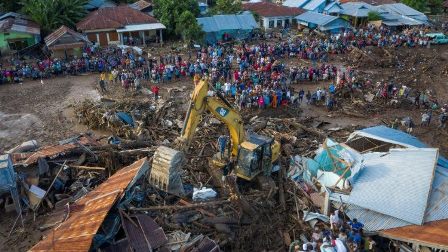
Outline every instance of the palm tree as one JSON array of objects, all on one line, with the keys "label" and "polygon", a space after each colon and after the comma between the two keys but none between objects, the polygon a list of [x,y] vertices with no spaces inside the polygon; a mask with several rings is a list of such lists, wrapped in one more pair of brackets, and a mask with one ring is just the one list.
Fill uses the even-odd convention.
[{"label": "palm tree", "polygon": [[70,27],[74,27],[76,23],[80,20],[85,16],[87,12],[84,8],[88,1],[86,0],[22,0],[21,4],[22,6],[22,12],[30,17],[30,18],[41,26],[41,30],[44,35],[49,33],[57,28],[62,25],[65,25]]}]

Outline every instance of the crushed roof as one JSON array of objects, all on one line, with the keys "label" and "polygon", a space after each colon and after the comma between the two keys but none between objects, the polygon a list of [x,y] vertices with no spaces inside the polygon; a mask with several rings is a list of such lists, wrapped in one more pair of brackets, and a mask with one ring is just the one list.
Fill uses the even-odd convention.
[{"label": "crushed roof", "polygon": [[134,184],[137,179],[147,172],[149,168],[146,157],[118,171],[106,181],[71,206],[69,208],[78,209],[70,213],[70,217],[60,225],[52,230],[46,237],[30,249],[30,251],[89,251],[94,237],[102,224],[108,212],[119,197]]},{"label": "crushed roof", "polygon": [[300,14],[304,12],[302,9],[294,7],[290,7],[278,5],[270,2],[259,2],[255,3],[247,3],[243,5],[243,9],[252,11],[263,17],[272,17],[291,16],[295,16]]},{"label": "crushed roof", "polygon": [[119,6],[115,7],[108,7],[96,10],[92,12],[77,24],[76,26],[78,30],[86,31],[86,30],[109,29],[115,29],[123,27],[127,25],[137,24],[141,24],[158,23],[158,20],[144,13],[134,9],[128,6]]},{"label": "crushed roof", "polygon": [[353,188],[348,199],[349,203],[380,213],[387,215],[415,224],[420,225],[424,223],[425,212],[430,194],[438,157],[438,149],[428,148],[411,148],[407,149],[392,149],[387,153],[368,153],[364,154],[364,167],[353,184]]},{"label": "crushed roof", "polygon": [[63,144],[59,145],[47,146],[41,148],[28,157],[23,163],[25,165],[29,165],[33,164],[37,162],[39,158],[54,158],[63,155],[67,152],[75,149],[80,147],[79,144],[86,145],[97,145],[97,143],[92,137],[86,136],[82,136],[76,142],[72,143]]},{"label": "crushed roof", "polygon": [[[380,126],[375,126],[355,131],[349,136],[348,141],[358,136],[360,136],[375,139],[381,141],[403,146],[404,147],[428,148],[428,146],[417,138],[411,135],[399,130],[393,129],[383,125],[378,125]],[[443,167],[448,168],[448,161],[444,156],[439,156],[438,165]]]}]

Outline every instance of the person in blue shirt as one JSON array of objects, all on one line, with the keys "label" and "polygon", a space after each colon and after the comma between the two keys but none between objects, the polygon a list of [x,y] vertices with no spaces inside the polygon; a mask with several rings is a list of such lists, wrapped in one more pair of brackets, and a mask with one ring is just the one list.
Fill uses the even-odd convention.
[{"label": "person in blue shirt", "polygon": [[361,231],[361,229],[365,226],[362,223],[358,222],[356,218],[354,218],[353,221],[349,221],[348,224],[349,224],[352,231],[357,232]]}]

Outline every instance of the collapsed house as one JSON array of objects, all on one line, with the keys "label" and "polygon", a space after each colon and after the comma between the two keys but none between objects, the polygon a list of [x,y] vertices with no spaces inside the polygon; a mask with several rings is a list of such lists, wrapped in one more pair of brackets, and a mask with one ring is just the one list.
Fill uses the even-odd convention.
[{"label": "collapsed house", "polygon": [[340,209],[351,219],[356,219],[364,224],[364,233],[378,235],[401,242],[400,246],[408,246],[404,243],[412,244],[412,249],[417,251],[426,247],[432,249],[448,249],[448,239],[447,232],[443,232],[448,226],[448,160],[440,155],[438,149],[429,147],[416,138],[401,131],[392,129],[385,126],[377,126],[353,132],[345,143],[337,143],[330,139],[326,140],[319,149],[313,159],[307,158],[295,158],[300,162],[295,162],[289,172],[293,179],[298,180],[297,171],[303,170],[302,178],[310,185],[318,184],[326,198],[321,205],[326,207],[323,212],[328,215],[328,209],[330,205]]}]

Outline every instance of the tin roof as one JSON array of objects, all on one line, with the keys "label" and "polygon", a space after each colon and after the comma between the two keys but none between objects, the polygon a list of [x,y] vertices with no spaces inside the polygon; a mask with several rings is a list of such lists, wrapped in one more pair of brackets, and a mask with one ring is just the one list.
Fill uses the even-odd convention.
[{"label": "tin roof", "polygon": [[29,250],[31,251],[89,251],[94,237],[109,211],[118,198],[122,196],[124,192],[132,186],[138,178],[145,174],[149,168],[146,157],[118,171],[106,181],[71,206],[71,208],[80,209],[70,213],[70,217],[59,226],[53,229],[45,238]]},{"label": "tin roof", "polygon": [[327,24],[337,19],[338,19],[338,17],[329,15],[322,14],[315,12],[308,11],[296,17],[297,20],[302,21],[309,23],[318,24],[316,25],[322,26]]},{"label": "tin roof", "polygon": [[417,243],[421,245],[446,250],[448,249],[448,220],[441,220],[428,223],[422,226],[413,225],[381,231],[380,235],[384,237],[396,240],[407,242]]},{"label": "tin roof", "polygon": [[[390,143],[402,146],[407,147],[427,148],[428,146],[417,138],[402,131],[393,129],[385,126],[381,125],[367,128],[360,130],[354,131],[349,137],[347,141],[348,142],[353,139],[359,136],[378,140],[384,142]],[[439,156],[438,165],[443,167],[448,168],[448,161],[444,156]]]},{"label": "tin roof", "polygon": [[260,2],[256,3],[247,3],[243,5],[243,9],[245,10],[249,10],[263,17],[275,17],[294,16],[298,15],[304,12],[302,9],[294,7],[290,7],[278,5],[270,2]]},{"label": "tin roof", "polygon": [[92,12],[88,15],[76,25],[77,29],[82,31],[104,29],[115,29],[123,27],[127,25],[136,24],[142,24],[159,23],[156,19],[144,13],[130,7],[126,5],[122,6],[102,8]]},{"label": "tin roof", "polygon": [[362,2],[349,2],[341,5],[342,9],[342,14],[350,16],[359,17],[367,17],[369,12],[374,11],[378,10],[377,9],[376,7],[366,3]]},{"label": "tin roof", "polygon": [[284,7],[285,6],[292,7],[296,7],[300,8],[302,7],[310,1],[311,0],[287,0],[283,2]]},{"label": "tin roof", "polygon": [[423,149],[392,149],[387,153],[370,153],[364,154],[364,166],[354,183],[348,202],[355,205],[380,213],[394,217],[411,223],[420,225],[424,223],[424,217],[430,194],[438,156],[438,149]]},{"label": "tin roof", "polygon": [[141,0],[137,1],[131,4],[129,4],[130,7],[137,10],[141,11],[147,8],[152,6],[152,3],[150,3],[144,0]]},{"label": "tin roof", "polygon": [[204,32],[216,32],[224,30],[251,30],[259,27],[254,18],[252,14],[243,14],[241,15],[216,15],[208,17],[197,18],[197,22],[201,25]]},{"label": "tin roof", "polygon": [[362,2],[367,3],[373,5],[379,5],[386,4],[395,3],[398,1],[392,0],[338,0],[341,2],[339,3],[356,2]]},{"label": "tin roof", "polygon": [[302,7],[303,9],[311,11],[315,11],[319,6],[326,3],[326,0],[311,0],[311,1],[307,3],[307,4]]},{"label": "tin roof", "polygon": [[27,33],[35,35],[39,35],[40,34],[40,30],[39,25],[32,21],[26,19],[11,17],[6,17],[8,18],[1,19],[0,22],[0,32],[18,32]]},{"label": "tin roof", "polygon": [[84,43],[91,44],[91,43],[86,37],[79,33],[63,25],[62,26],[50,34],[44,39],[47,46],[48,47],[53,46],[58,40],[60,44],[70,44],[80,42]]},{"label": "tin roof", "polygon": [[26,159],[23,163],[25,165],[30,165],[36,163],[39,158],[54,158],[65,154],[66,152],[71,151],[79,147],[78,143],[84,145],[96,145],[97,143],[92,137],[85,135],[87,136],[82,136],[74,143],[70,143],[59,145],[50,146],[46,146],[41,148]]}]

